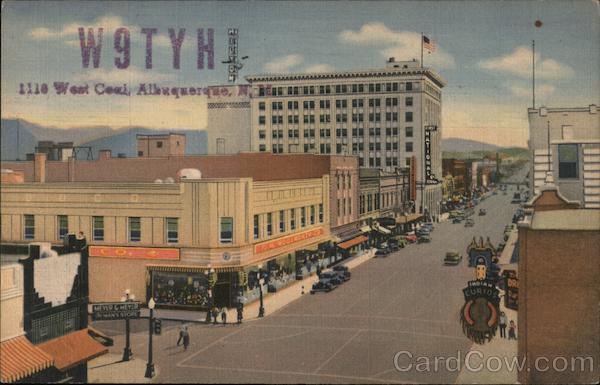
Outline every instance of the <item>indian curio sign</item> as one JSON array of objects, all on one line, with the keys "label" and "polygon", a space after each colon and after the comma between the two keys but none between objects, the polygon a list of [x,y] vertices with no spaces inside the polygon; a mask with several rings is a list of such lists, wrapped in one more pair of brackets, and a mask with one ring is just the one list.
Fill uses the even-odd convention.
[{"label": "indian curio sign", "polygon": [[255,245],[254,250],[255,253],[262,253],[289,245],[298,242],[319,236],[324,233],[323,228],[315,229],[292,235],[261,243]]},{"label": "indian curio sign", "polygon": [[122,258],[127,259],[150,259],[173,260],[179,260],[180,256],[179,249],[175,248],[154,248],[132,247],[122,247],[100,246],[89,246],[89,253],[90,257]]}]

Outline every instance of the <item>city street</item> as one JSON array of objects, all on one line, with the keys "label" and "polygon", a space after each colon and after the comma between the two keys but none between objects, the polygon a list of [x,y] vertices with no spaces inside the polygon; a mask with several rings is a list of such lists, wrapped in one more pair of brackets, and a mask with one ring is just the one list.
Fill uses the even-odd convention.
[{"label": "city street", "polygon": [[[191,345],[187,351],[175,345],[178,333],[177,323],[163,323],[163,333],[154,340],[154,360],[157,370],[156,382],[187,382],[348,383],[377,383],[454,383],[460,371],[447,371],[443,364],[434,372],[433,367],[434,356],[456,357],[459,351],[463,358],[473,344],[463,335],[459,321],[459,311],[463,303],[462,291],[468,280],[474,279],[474,271],[466,266],[465,249],[474,236],[489,237],[495,245],[502,240],[504,226],[510,222],[517,205],[509,204],[515,187],[509,187],[509,195],[491,195],[475,208],[475,227],[467,227],[447,221],[436,225],[430,244],[413,244],[384,258],[373,258],[352,271],[352,279],[332,292],[306,295],[282,309],[262,319],[238,325],[217,326],[196,324],[190,327]],[[136,359],[147,359],[147,320],[137,320],[133,328],[132,347]],[[123,328],[97,322],[94,326],[116,337],[111,352],[122,352],[124,341],[123,334],[117,335]],[[394,356],[401,351],[410,351],[414,357],[411,362],[405,357],[398,362],[402,367],[413,363],[413,370],[401,372],[394,368]],[[460,266],[443,266],[445,251],[455,250],[464,255]],[[430,372],[419,372],[414,369],[416,356],[428,356],[432,363]],[[479,208],[486,208],[487,216],[477,216]]]}]

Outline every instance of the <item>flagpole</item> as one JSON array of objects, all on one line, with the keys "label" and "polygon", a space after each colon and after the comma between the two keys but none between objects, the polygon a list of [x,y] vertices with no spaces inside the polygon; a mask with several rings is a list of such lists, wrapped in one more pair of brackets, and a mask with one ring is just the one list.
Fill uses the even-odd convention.
[{"label": "flagpole", "polygon": [[535,108],[535,40],[532,40],[532,96],[533,100],[532,101],[532,106],[534,110]]},{"label": "flagpole", "polygon": [[421,39],[420,43],[421,49],[421,64],[422,68],[424,68],[423,59],[423,37],[424,35],[422,31],[421,35]]}]

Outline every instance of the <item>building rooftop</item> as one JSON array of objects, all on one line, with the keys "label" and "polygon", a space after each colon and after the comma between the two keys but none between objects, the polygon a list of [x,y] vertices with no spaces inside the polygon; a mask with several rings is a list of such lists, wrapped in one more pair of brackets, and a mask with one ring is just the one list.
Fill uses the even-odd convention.
[{"label": "building rooftop", "polygon": [[600,231],[600,210],[590,209],[572,209],[568,210],[558,210],[540,211],[534,212],[531,222],[530,229],[537,230],[569,230],[596,231]]}]

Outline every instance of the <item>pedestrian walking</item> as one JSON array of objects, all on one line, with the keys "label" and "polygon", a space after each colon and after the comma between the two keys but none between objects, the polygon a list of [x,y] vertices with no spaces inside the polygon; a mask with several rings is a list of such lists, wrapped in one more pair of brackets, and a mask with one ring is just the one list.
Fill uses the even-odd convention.
[{"label": "pedestrian walking", "polygon": [[242,323],[243,315],[243,304],[239,303],[237,309],[237,323],[240,324]]},{"label": "pedestrian walking", "polygon": [[218,321],[218,316],[219,312],[217,308],[218,307],[213,307],[212,312],[213,321],[213,325],[216,325]]},{"label": "pedestrian walking", "polygon": [[221,320],[224,327],[226,325],[227,313],[227,308],[225,307],[224,306],[221,310]]},{"label": "pedestrian walking", "polygon": [[506,325],[507,320],[506,316],[504,312],[501,312],[500,315],[499,319],[500,337],[502,338],[506,338],[506,331],[507,323]]},{"label": "pedestrian walking", "polygon": [[184,350],[188,350],[187,349],[190,343],[190,337],[189,332],[186,327],[186,329],[183,334],[183,340]]},{"label": "pedestrian walking", "polygon": [[517,327],[514,321],[515,320],[511,320],[509,324],[509,335],[508,340],[512,339],[516,340],[516,329]]},{"label": "pedestrian walking", "polygon": [[316,273],[319,279],[320,279],[322,271],[321,266],[319,265],[317,265],[317,268]]},{"label": "pedestrian walking", "polygon": [[181,327],[180,325],[179,337],[177,341],[177,346],[179,346],[184,339],[184,336],[187,331],[188,328],[186,324],[182,320]]}]

